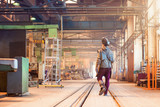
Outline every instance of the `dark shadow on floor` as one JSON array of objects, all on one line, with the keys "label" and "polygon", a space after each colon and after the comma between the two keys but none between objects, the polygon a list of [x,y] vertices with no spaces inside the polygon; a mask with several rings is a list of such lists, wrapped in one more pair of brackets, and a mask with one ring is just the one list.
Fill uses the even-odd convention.
[{"label": "dark shadow on floor", "polygon": [[22,100],[0,100],[0,102],[22,102]]}]

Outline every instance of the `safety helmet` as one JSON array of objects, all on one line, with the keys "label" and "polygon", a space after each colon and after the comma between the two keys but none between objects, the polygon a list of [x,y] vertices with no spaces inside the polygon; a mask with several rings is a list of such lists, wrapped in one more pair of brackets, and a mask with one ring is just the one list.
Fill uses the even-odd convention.
[{"label": "safety helmet", "polygon": [[103,37],[102,40],[102,44],[106,45],[104,46],[109,46],[110,42],[109,41],[106,37]]}]

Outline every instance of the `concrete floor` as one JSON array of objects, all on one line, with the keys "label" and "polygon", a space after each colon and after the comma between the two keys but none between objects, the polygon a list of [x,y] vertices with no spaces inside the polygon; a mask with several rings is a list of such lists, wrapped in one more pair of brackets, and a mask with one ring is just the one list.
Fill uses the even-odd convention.
[{"label": "concrete floor", "polygon": [[[34,87],[33,88],[29,88],[29,91],[30,95],[21,97],[7,97],[3,95],[5,93],[1,93],[0,96],[0,107],[51,107],[55,104],[61,100],[65,97],[69,95],[80,87],[89,82],[93,81],[95,80],[65,80],[61,82],[64,86],[64,88],[46,88],[42,87],[38,88]],[[146,90],[141,87],[137,87],[134,83],[122,82],[118,82],[115,80],[111,80],[110,90],[115,94],[118,101],[122,107],[159,107],[160,103],[160,90]],[[84,105],[84,107],[117,107],[117,106],[110,94],[107,96],[99,96],[98,94],[99,88],[98,84],[95,84],[95,85]],[[59,106],[57,107],[63,107],[61,106],[63,105]]]},{"label": "concrete floor", "polygon": [[115,94],[118,101],[122,107],[160,107],[160,90],[147,90],[146,88],[137,86],[135,85],[137,84],[125,82],[120,82],[112,81],[111,85],[110,86],[110,90]]}]

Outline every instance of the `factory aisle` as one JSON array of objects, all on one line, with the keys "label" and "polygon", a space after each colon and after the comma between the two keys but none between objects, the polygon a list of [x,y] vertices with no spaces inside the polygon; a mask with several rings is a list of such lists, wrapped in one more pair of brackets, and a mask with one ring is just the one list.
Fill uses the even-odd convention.
[{"label": "factory aisle", "polygon": [[[108,96],[100,96],[98,95],[99,89],[99,87],[95,79],[90,79],[86,80],[65,80],[61,82],[64,86],[64,88],[46,88],[42,87],[38,88],[35,87],[29,88],[29,91],[30,95],[25,96],[21,97],[7,97],[1,94],[0,101],[0,107],[52,107],[56,105],[56,107],[69,107],[77,98],[80,99],[73,107],[77,106],[84,100],[84,96],[86,96],[88,92],[89,91],[84,91],[89,88],[87,87],[93,86],[93,87],[88,89],[92,89],[91,90],[83,105],[85,107],[118,107],[117,102],[116,104],[116,100],[120,106],[123,107],[159,107],[160,103],[160,90],[145,90],[145,89],[141,87],[137,87],[134,83],[130,83],[122,81],[111,80],[110,90],[112,94],[108,93]],[[82,96],[81,95],[80,97],[81,93],[83,93]],[[116,99],[113,99],[113,95],[114,97]]]},{"label": "factory aisle", "polygon": [[136,85],[135,83],[129,83],[125,81],[126,82],[121,81],[117,82],[116,80],[112,80],[112,82],[110,88],[111,91],[115,96],[117,100],[122,107],[160,107],[160,90],[147,90],[146,88],[137,86]]},{"label": "factory aisle", "polygon": [[117,105],[110,94],[109,92],[108,95],[109,96],[102,96],[104,95],[100,96],[98,94],[99,90],[99,86],[97,82],[97,85],[96,83],[92,91],[84,105],[84,107],[107,107],[105,106],[110,107],[117,107]]}]

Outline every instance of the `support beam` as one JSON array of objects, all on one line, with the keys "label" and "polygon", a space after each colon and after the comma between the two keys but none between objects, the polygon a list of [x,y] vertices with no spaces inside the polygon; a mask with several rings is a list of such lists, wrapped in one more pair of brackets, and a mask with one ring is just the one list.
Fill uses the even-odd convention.
[{"label": "support beam", "polygon": [[51,28],[49,29],[56,28],[57,30],[58,26],[59,25],[0,25],[0,29],[25,29],[29,30],[34,29],[48,29]]},{"label": "support beam", "polygon": [[91,22],[83,21],[78,22],[80,21],[67,21],[63,23],[64,25],[64,30],[116,30],[123,29],[124,26],[126,22],[125,21],[119,22],[121,21],[101,21],[103,22],[97,21],[89,21]]},{"label": "support beam", "polygon": [[141,14],[141,11],[147,7],[142,6],[136,7],[137,6],[132,7],[128,7],[112,6],[110,7],[92,7],[94,8],[88,7],[47,7],[41,8],[43,7],[29,7],[13,8],[0,8],[0,14],[27,14],[31,13],[30,14],[34,12],[38,14],[60,14],[64,16],[74,16],[91,15],[108,15],[106,16],[110,15],[115,16],[115,15],[122,16],[132,16]]},{"label": "support beam", "polygon": [[13,20],[5,15],[2,15],[2,17],[3,17],[9,21],[13,21]]},{"label": "support beam", "polygon": [[69,33],[101,33],[99,32],[104,33],[113,33],[114,35],[115,30],[63,30],[63,33],[66,33],[64,34]]},{"label": "support beam", "polygon": [[140,6],[145,6],[143,4],[134,0],[127,0],[130,1]]},{"label": "support beam", "polygon": [[143,33],[141,32],[133,32],[132,34],[127,40],[122,47],[122,49],[124,52],[126,48],[127,49],[130,45],[132,45],[137,38]]}]

